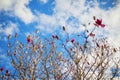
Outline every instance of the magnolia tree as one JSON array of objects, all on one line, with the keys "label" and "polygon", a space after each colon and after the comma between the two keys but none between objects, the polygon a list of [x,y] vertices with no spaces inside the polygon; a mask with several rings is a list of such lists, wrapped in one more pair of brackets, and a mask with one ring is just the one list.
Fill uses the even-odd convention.
[{"label": "magnolia tree", "polygon": [[[95,79],[99,80],[108,78],[112,80],[118,72],[118,68],[120,67],[120,59],[115,60],[114,55],[118,54],[119,51],[118,48],[115,48],[108,43],[106,38],[100,38],[95,35],[94,32],[96,28],[100,28],[102,29],[106,26],[103,24],[101,19],[96,19],[94,15],[93,20],[94,18],[94,26],[92,30],[91,31],[86,28],[85,28],[84,32],[83,30],[84,36],[82,33],[77,35],[78,39],[76,41],[76,38],[71,38],[70,40],[70,37],[67,32],[66,27],[62,26],[63,30],[67,35],[66,38],[62,38],[57,35],[53,35],[49,38],[44,39],[40,38],[39,34],[39,30],[36,30],[35,34],[33,35],[29,35],[26,39],[26,43],[21,42],[16,38],[20,36],[16,33],[14,37],[10,35],[8,37],[8,55],[14,68],[14,71],[12,72],[9,70],[4,71],[4,67],[1,67],[0,72],[0,77],[2,80],[7,79],[12,80],[10,79],[17,80],[82,80]],[[113,67],[115,68],[112,72],[110,71]],[[81,44],[81,41],[79,42],[82,38],[83,42]]]}]

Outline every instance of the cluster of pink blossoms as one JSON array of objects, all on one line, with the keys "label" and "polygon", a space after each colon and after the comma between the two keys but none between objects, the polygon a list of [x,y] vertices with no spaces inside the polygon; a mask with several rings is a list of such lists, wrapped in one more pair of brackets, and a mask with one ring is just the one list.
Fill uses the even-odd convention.
[{"label": "cluster of pink blossoms", "polygon": [[[6,76],[9,75],[9,71],[7,69],[5,74]],[[4,71],[4,67],[2,67],[1,69],[0,67],[0,71],[3,72]]]}]

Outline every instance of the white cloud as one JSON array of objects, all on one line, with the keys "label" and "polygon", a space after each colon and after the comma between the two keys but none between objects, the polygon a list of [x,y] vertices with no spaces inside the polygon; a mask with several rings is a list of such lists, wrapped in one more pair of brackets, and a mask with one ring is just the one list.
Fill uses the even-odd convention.
[{"label": "white cloud", "polygon": [[25,21],[23,22],[27,24],[32,22],[35,21],[35,16],[32,12],[29,7],[26,6],[29,4],[30,0],[20,0],[18,1],[17,1],[15,6],[14,7],[14,14],[18,17],[23,21]]},{"label": "white cloud", "polygon": [[15,24],[11,22],[10,21],[8,25],[5,26],[7,27],[3,29],[3,28],[0,29],[0,33],[4,33],[6,35],[12,34],[11,35],[16,32],[17,33],[19,33],[19,28],[18,30],[17,24]]},{"label": "white cloud", "polygon": [[45,4],[49,1],[47,0],[41,0],[39,1]]},{"label": "white cloud", "polygon": [[[120,44],[120,31],[119,33],[120,29],[119,27],[120,27],[119,25],[120,17],[119,13],[120,15],[120,5],[119,5],[117,6],[109,11],[109,12],[105,14],[107,15],[103,15],[105,23],[107,24],[106,28],[106,32],[107,30],[109,34],[108,35],[109,40],[115,45],[116,46],[120,46],[119,42]],[[110,39],[111,39],[112,40],[110,40]]]},{"label": "white cloud", "polygon": [[[118,46],[120,46],[120,44],[118,44],[120,41],[120,32],[119,32],[120,30],[119,25],[120,17],[119,13],[120,15],[120,5],[119,5],[120,3],[118,2],[117,6],[113,7],[106,11],[107,10],[102,9],[99,7],[99,3],[96,0],[88,2],[88,5],[85,5],[85,0],[66,0],[68,1],[64,0],[56,0],[55,2],[55,6],[53,10],[54,10],[53,15],[49,16],[45,14],[41,14],[37,15],[39,16],[40,25],[39,25],[38,24],[37,29],[38,27],[47,32],[47,31],[52,32],[60,26],[64,26],[63,25],[67,27],[69,33],[73,33],[75,32],[77,33],[83,30],[82,24],[86,24],[90,22],[93,23],[94,23],[93,18],[92,20],[93,16],[96,16],[98,18],[102,18],[104,24],[106,24],[106,26],[104,29],[100,28],[102,29],[98,29],[94,32],[97,34],[97,33],[104,36],[105,35],[107,35],[107,37],[111,38],[113,42],[116,41],[115,45]],[[69,20],[72,16],[73,17],[77,19],[77,21],[72,20],[72,22],[69,22]],[[88,29],[94,28],[92,27],[95,25],[90,25],[92,26],[88,26]],[[89,7],[92,5],[94,7]],[[43,25],[40,24],[45,24]],[[50,27],[51,26],[53,27]],[[103,34],[104,33],[106,34]]]},{"label": "white cloud", "polygon": [[14,5],[15,4],[15,0],[10,0],[6,1],[4,0],[0,0],[0,10],[2,10],[6,11],[11,10],[11,9]]},{"label": "white cloud", "polygon": [[41,15],[39,16],[41,24],[45,25],[49,25],[47,24],[52,25],[56,25],[56,21],[54,17],[52,16],[47,15],[43,14],[39,14]]},{"label": "white cloud", "polygon": [[[104,23],[106,24],[106,27],[103,32],[105,31],[109,33],[109,34],[106,35],[110,38],[109,40],[110,42],[114,42],[115,45],[118,46],[119,46],[120,38],[119,32],[120,30],[119,26],[120,16],[120,3],[118,0],[117,6],[113,8],[111,8],[107,11],[103,10],[104,9],[99,8],[99,5],[96,0],[88,2],[88,5],[85,5],[85,0],[67,0],[55,0],[55,6],[53,10],[53,15],[48,15],[40,13],[38,16],[38,19],[37,19],[40,24],[36,27],[45,31],[50,32],[54,32],[54,30],[56,30],[58,26],[63,26],[63,25],[67,27],[68,28],[68,32],[71,33],[75,32],[79,32],[83,30],[83,27],[80,26],[85,23],[91,22],[92,18],[94,15],[98,17],[98,18],[102,18]],[[35,21],[35,16],[27,5],[30,3],[30,0],[18,0],[20,1],[12,0],[7,1],[3,0],[0,0],[0,10],[9,11],[13,11],[13,13],[25,23],[27,24],[32,22]],[[71,16],[72,16],[78,19],[76,25],[76,21],[68,22],[68,21]],[[41,0],[41,2],[45,3],[49,1],[47,0]],[[95,32],[98,33],[100,33],[100,30],[99,30]],[[93,27],[87,27],[90,29]],[[95,7],[90,7],[91,5]],[[7,31],[6,34],[8,34]],[[113,41],[116,41],[116,44],[115,42]],[[115,3],[114,1],[113,3]],[[111,39],[113,40],[110,40]]]},{"label": "white cloud", "polygon": [[38,20],[39,25],[36,27],[43,31],[45,31],[49,33],[53,32],[57,27],[58,25],[55,17],[53,16],[45,15],[47,14],[38,13],[38,17],[39,15]]},{"label": "white cloud", "polygon": [[7,1],[3,0],[0,0],[0,11],[11,11],[11,13],[12,13],[19,18],[26,24],[30,23],[35,21],[35,16],[32,12],[29,7],[26,6],[29,4],[30,0],[11,0]]}]

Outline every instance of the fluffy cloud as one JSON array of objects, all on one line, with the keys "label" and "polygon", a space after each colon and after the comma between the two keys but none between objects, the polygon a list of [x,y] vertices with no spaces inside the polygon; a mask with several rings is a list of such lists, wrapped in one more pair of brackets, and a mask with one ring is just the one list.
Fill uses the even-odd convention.
[{"label": "fluffy cloud", "polygon": [[[99,33],[101,36],[103,33],[107,33],[106,34],[109,39],[107,39],[111,42],[116,41],[116,43],[114,43],[116,46],[119,46],[120,38],[119,40],[120,36],[119,33],[120,29],[118,23],[119,25],[120,17],[120,1],[116,2],[118,4],[115,7],[111,8],[108,9],[110,10],[105,10],[100,8],[99,5],[100,3],[97,2],[97,0],[92,0],[87,2],[87,0],[55,0],[55,3],[54,1],[55,7],[53,9],[53,14],[51,15],[43,14],[45,13],[40,13],[37,15],[38,19],[36,19],[36,16],[32,13],[31,9],[27,6],[30,2],[30,0],[18,0],[20,1],[12,0],[7,1],[3,0],[0,0],[0,11],[11,11],[26,24],[28,24],[37,20],[39,24],[37,27],[44,31],[49,32],[54,32],[59,27],[65,25],[68,30],[68,32],[72,34],[73,33],[77,33],[83,30],[82,24],[88,23],[89,22],[93,23],[92,17],[95,16],[99,17],[97,18],[102,18],[104,23],[106,24],[106,27],[102,30],[97,29],[95,33]],[[47,0],[40,0],[41,2],[46,3],[49,1]],[[92,26],[88,26],[89,30],[90,29],[95,25],[90,25]],[[101,4],[107,5],[105,3],[105,2]],[[114,1],[113,4],[115,3]]]},{"label": "fluffy cloud", "polygon": [[[55,27],[64,26],[62,25],[67,26],[65,27],[69,30],[67,30],[70,34],[72,33],[76,33],[81,31],[85,28],[79,26],[82,26],[83,23],[86,23],[91,20],[89,19],[92,18],[93,15],[89,15],[89,13],[87,11],[89,7],[90,6],[85,6],[85,2],[84,0],[80,1],[82,0],[76,0],[74,1],[70,0],[64,1],[66,0],[56,0],[55,2],[55,6],[53,10],[53,12],[54,10],[53,15],[49,15],[43,14],[40,13],[38,16],[40,24],[36,27],[38,28],[38,27],[45,31],[48,30],[51,32],[55,32],[53,31],[58,28]],[[49,25],[47,26],[42,25],[41,27],[41,24]],[[51,26],[54,28],[49,27]]]},{"label": "fluffy cloud", "polygon": [[39,29],[48,33],[54,32],[55,30],[58,26],[57,21],[54,15],[52,16],[41,13],[38,13],[38,19],[37,20],[39,24],[37,27]]},{"label": "fluffy cloud", "polygon": [[29,4],[30,0],[16,0],[18,1],[14,0],[10,0],[8,1],[2,0],[0,0],[0,11],[7,11],[5,12],[9,11],[14,12],[12,13],[20,19],[26,24],[33,22],[35,20],[35,16],[32,12],[29,7],[26,6]]},{"label": "fluffy cloud", "polygon": [[14,7],[14,12],[17,17],[18,17],[27,24],[33,22],[35,20],[35,16],[34,15],[31,11],[27,6],[29,4],[30,0],[21,0],[17,1],[15,6]]},{"label": "fluffy cloud", "polygon": [[[84,29],[82,25],[82,24],[89,23],[89,22],[94,23],[94,19],[93,21],[92,17],[95,16],[98,18],[102,18],[104,24],[106,24],[106,27],[103,29],[98,29],[94,32],[97,34],[102,35],[102,36],[107,35],[108,39],[110,42],[115,41],[117,42],[113,45],[120,46],[118,43],[120,42],[120,37],[119,33],[120,29],[118,23],[119,25],[120,18],[120,14],[119,16],[120,11],[120,7],[119,3],[120,5],[119,1],[118,4],[112,8],[110,8],[107,10],[105,10],[99,7],[99,4],[101,4],[96,1],[97,0],[92,1],[92,0],[88,2],[84,0],[66,0],[68,1],[62,0],[55,0],[55,6],[53,10],[53,15],[49,16],[45,14],[41,14],[37,15],[41,17],[39,17],[40,25],[36,27],[39,28],[37,27],[41,28],[43,30],[50,30],[48,31],[53,32],[56,28],[56,27],[65,25],[66,27],[67,28],[69,33],[75,33],[75,32],[77,33],[83,30]],[[92,25],[87,27],[88,29],[92,29],[94,25]],[[43,25],[41,26],[41,24],[45,24]],[[47,27],[45,26],[44,25],[47,25]],[[48,26],[52,26],[52,29],[51,27]],[[53,29],[54,26],[55,29]],[[112,39],[111,41],[109,40]],[[115,3],[114,1],[113,3]]]},{"label": "fluffy cloud", "polygon": [[6,11],[11,10],[15,3],[15,0],[10,0],[6,1],[4,0],[0,0],[0,10],[2,10]]},{"label": "fluffy cloud", "polygon": [[16,32],[17,32],[18,34],[19,30],[17,26],[18,25],[11,22],[10,21],[8,25],[7,24],[5,29],[1,28],[0,31],[0,33],[4,33],[6,35],[12,34],[11,35]]},{"label": "fluffy cloud", "polygon": [[120,15],[120,5],[117,6],[109,11],[111,12],[107,14],[109,15],[106,17],[105,17],[107,25],[108,23],[107,30],[108,32],[109,30],[109,35],[108,33],[109,38],[113,39],[112,42],[113,43],[117,46],[118,45],[120,46],[120,44],[118,44],[120,42],[120,34],[119,36],[120,32],[119,33],[120,29],[119,27],[120,27],[119,25],[120,17],[119,13]]}]

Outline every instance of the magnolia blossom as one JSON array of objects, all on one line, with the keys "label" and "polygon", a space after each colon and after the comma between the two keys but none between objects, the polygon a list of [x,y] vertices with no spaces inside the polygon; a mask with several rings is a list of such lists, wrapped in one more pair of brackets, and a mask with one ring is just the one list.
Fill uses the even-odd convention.
[{"label": "magnolia blossom", "polygon": [[9,71],[7,69],[6,71],[6,76],[8,76],[9,75]]},{"label": "magnolia blossom", "polygon": [[75,40],[74,37],[71,41],[72,43],[76,41]]},{"label": "magnolia blossom", "polygon": [[96,27],[101,26],[103,29],[105,26],[105,24],[102,24],[102,19],[97,19],[95,22],[95,26],[98,26]]},{"label": "magnolia blossom", "polygon": [[96,35],[94,33],[90,33],[89,36],[94,37]]},{"label": "magnolia blossom", "polygon": [[52,35],[52,37],[58,40],[60,38],[56,35]]},{"label": "magnolia blossom", "polygon": [[3,66],[0,70],[3,71],[4,70]]},{"label": "magnolia blossom", "polygon": [[32,43],[32,39],[30,35],[27,37],[27,42]]}]

